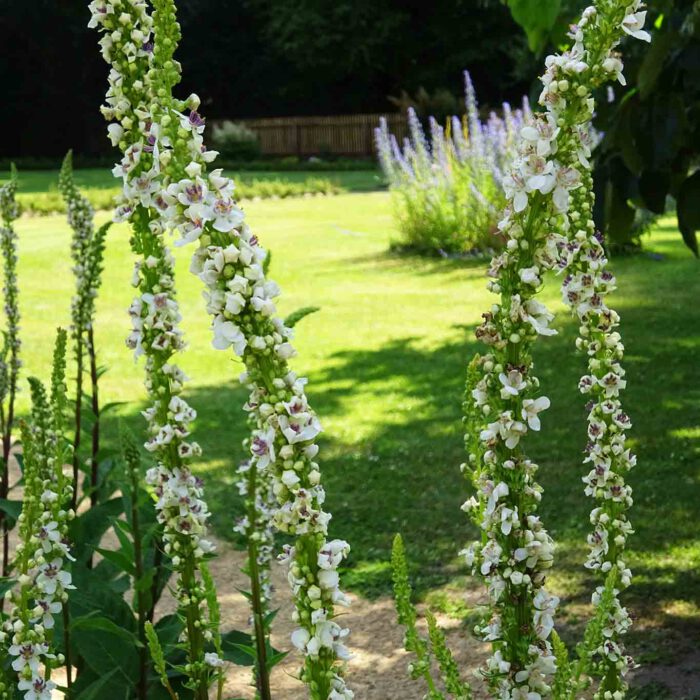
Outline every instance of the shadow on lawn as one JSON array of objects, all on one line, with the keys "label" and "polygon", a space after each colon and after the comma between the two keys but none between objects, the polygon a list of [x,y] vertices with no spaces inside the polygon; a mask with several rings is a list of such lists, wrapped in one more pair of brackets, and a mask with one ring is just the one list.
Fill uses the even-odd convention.
[{"label": "shadow on lawn", "polygon": [[[402,531],[415,569],[415,586],[420,593],[465,573],[456,554],[476,533],[459,509],[469,490],[457,467],[463,459],[461,405],[465,367],[476,350],[472,329],[456,327],[453,340],[435,349],[424,349],[417,338],[392,339],[379,350],[347,351],[335,354],[329,369],[310,378],[309,397],[321,417],[341,418],[357,387],[392,406],[385,422],[378,424],[369,439],[359,444],[326,433],[321,452],[329,509],[334,515],[331,533],[352,542],[351,567],[346,573],[345,584],[368,596],[390,592],[390,544],[395,532]],[[615,265],[625,290],[622,332],[627,345],[628,388],[624,400],[635,424],[631,434],[640,463],[631,476],[636,502],[632,517],[636,532],[631,542],[631,562],[637,578],[626,600],[651,624],[682,627],[693,637],[700,636],[699,623],[688,623],[686,610],[700,601],[700,542],[697,535],[697,505],[700,501],[700,307],[697,303],[697,267],[681,260],[662,263],[634,257]],[[585,361],[573,352],[575,324],[566,320],[559,336],[541,341],[536,351],[537,373],[552,404],[541,433],[528,440],[528,453],[541,465],[540,480],[546,490],[540,513],[560,547],[556,569],[569,583],[563,592],[570,601],[587,601],[592,585],[581,567],[591,502],[583,496],[581,454],[585,441],[584,400],[575,389]],[[230,537],[230,524],[240,510],[230,466],[239,458],[246,429],[240,410],[246,393],[229,382],[222,386],[193,389],[187,397],[198,411],[197,432],[207,460],[208,495],[219,534]],[[137,414],[127,417],[139,429]]]}]

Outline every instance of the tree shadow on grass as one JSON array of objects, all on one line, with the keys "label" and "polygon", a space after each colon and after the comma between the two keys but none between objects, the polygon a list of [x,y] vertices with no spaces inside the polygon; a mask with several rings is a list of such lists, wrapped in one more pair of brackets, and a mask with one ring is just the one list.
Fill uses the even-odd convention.
[{"label": "tree shadow on grass", "polygon": [[[351,567],[345,572],[344,583],[367,596],[390,592],[390,548],[394,533],[403,532],[414,568],[416,588],[420,594],[466,573],[456,554],[476,533],[459,507],[470,491],[457,466],[463,461],[461,406],[465,368],[475,350],[472,328],[457,327],[450,342],[427,348],[421,338],[409,337],[389,341],[378,349],[343,351],[333,355],[327,369],[310,377],[309,396],[320,416],[340,427],[350,408],[361,416],[364,408],[353,400],[382,405],[385,413],[360,440],[339,429],[323,434],[321,458],[330,511],[334,514],[331,535],[352,543]],[[697,533],[697,505],[700,501],[700,312],[696,267],[680,261],[657,262],[637,257],[616,264],[625,294],[622,298],[623,333],[627,347],[628,388],[624,400],[634,424],[631,437],[640,462],[630,479],[635,491],[630,561],[637,577],[626,597],[633,610],[652,624],[685,629],[691,638],[700,636],[700,623],[692,616],[700,601],[700,543]],[[593,583],[582,567],[591,501],[583,496],[581,459],[585,438],[584,398],[575,390],[585,359],[574,354],[575,324],[564,319],[559,336],[538,343],[535,369],[553,406],[543,420],[543,433],[528,437],[528,452],[541,466],[539,477],[545,491],[540,513],[559,546],[554,581],[569,601],[587,601]],[[206,461],[202,465],[218,534],[230,537],[231,522],[241,513],[241,501],[231,482],[247,427],[241,409],[246,392],[227,380],[221,386],[194,388],[187,397],[199,413],[196,438],[203,446]],[[124,416],[139,431],[141,418],[134,411]]]}]

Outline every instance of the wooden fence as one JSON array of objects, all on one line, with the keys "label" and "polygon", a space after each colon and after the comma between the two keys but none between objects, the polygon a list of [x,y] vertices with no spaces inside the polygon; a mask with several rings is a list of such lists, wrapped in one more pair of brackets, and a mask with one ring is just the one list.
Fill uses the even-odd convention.
[{"label": "wooden fence", "polygon": [[364,114],[336,116],[267,118],[240,121],[258,135],[263,155],[308,157],[332,154],[359,158],[375,155],[374,132],[382,116],[386,117],[391,132],[401,139],[407,134],[407,124],[405,114]]}]

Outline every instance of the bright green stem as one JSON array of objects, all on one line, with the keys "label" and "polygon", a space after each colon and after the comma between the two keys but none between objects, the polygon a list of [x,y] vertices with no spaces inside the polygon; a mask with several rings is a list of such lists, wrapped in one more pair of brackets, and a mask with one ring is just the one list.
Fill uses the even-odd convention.
[{"label": "bright green stem", "polygon": [[181,579],[181,589],[191,602],[185,607],[185,619],[189,646],[188,653],[189,663],[198,670],[192,673],[191,677],[194,684],[193,693],[193,700],[208,700],[208,679],[207,675],[200,666],[204,654],[205,642],[201,627],[197,624],[200,620],[200,602],[198,596],[193,595],[197,585],[196,569],[193,556],[187,556]]},{"label": "bright green stem", "polygon": [[251,602],[256,648],[256,663],[255,678],[258,695],[260,700],[271,700],[269,669],[267,659],[268,636],[265,621],[265,607],[263,598],[258,557],[258,545],[254,532],[257,520],[257,497],[259,488],[257,467],[254,461],[250,468],[248,476],[248,520],[249,524],[248,543],[248,571],[251,584]]}]

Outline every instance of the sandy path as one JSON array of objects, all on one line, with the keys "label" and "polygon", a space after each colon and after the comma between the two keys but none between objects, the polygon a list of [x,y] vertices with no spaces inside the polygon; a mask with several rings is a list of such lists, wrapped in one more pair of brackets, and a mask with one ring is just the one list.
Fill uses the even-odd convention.
[{"label": "sandy path", "polygon": [[[403,633],[397,624],[392,600],[388,598],[370,601],[350,594],[352,605],[343,617],[343,624],[351,629],[349,645],[354,656],[347,664],[347,683],[355,692],[356,700],[421,700],[425,693],[424,683],[410,680],[406,670],[410,657],[403,649]],[[248,587],[247,577],[240,571],[246,555],[225,542],[217,541],[218,556],[210,565],[219,593],[224,631],[232,628],[247,629],[248,602],[237,589]],[[277,649],[290,649],[289,636],[294,628],[291,621],[292,603],[283,567],[273,563],[273,581],[275,588],[273,606],[280,609],[275,621],[272,642]],[[272,671],[272,686],[275,697],[280,700],[304,700],[307,696],[304,686],[292,676],[298,670],[300,656],[294,651]],[[462,669],[474,669],[484,657],[483,645],[479,645],[453,620],[442,618],[441,622],[447,630],[450,641]],[[254,693],[250,685],[250,669],[232,666],[228,670],[224,697],[254,698]],[[164,599],[157,610],[163,615],[173,611],[173,600]]]}]

